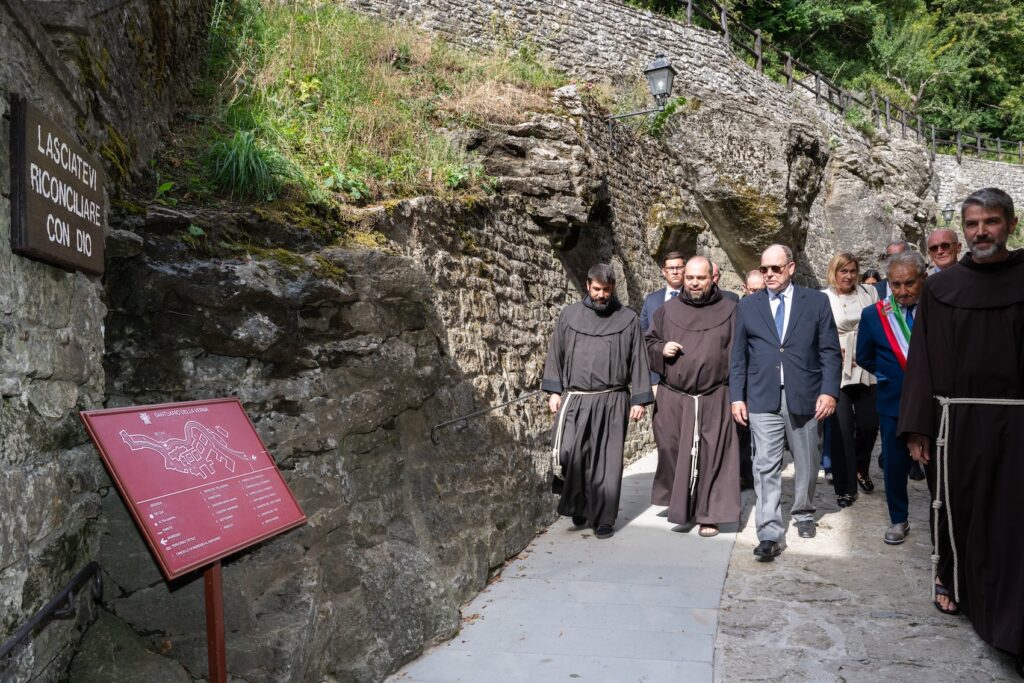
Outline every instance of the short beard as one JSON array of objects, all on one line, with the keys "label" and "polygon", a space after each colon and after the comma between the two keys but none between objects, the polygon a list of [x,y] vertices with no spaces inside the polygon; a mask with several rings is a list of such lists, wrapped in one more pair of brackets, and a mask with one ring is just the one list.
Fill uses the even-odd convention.
[{"label": "short beard", "polygon": [[976,258],[988,259],[998,253],[1005,247],[1006,241],[994,240],[986,244],[989,246],[984,247],[980,247],[976,244],[971,244],[972,256]]},{"label": "short beard", "polygon": [[707,300],[711,292],[710,288],[706,289],[708,290],[703,291],[700,295],[696,296],[692,295],[689,290],[684,290],[684,295],[688,301],[695,303],[702,303]]},{"label": "short beard", "polygon": [[599,312],[603,312],[607,310],[611,303],[611,299],[607,300],[603,303],[599,303],[592,299],[591,303],[594,310]]}]

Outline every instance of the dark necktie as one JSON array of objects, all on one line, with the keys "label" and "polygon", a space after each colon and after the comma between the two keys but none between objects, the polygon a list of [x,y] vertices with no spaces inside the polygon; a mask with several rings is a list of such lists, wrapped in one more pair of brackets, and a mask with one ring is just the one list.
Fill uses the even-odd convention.
[{"label": "dark necktie", "polygon": [[778,336],[780,341],[782,340],[785,320],[785,298],[781,295],[777,295],[778,305],[775,315],[775,323]]},{"label": "dark necktie", "polygon": [[678,291],[672,291],[669,293],[670,299],[673,298],[677,297],[679,293]]},{"label": "dark necktie", "polygon": [[905,319],[908,329],[912,329],[913,324],[914,320],[914,312],[917,305],[912,305],[907,307],[906,312]]}]

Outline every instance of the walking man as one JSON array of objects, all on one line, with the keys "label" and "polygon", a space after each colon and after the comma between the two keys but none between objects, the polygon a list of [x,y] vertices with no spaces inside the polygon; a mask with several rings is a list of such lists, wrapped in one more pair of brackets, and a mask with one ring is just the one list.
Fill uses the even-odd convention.
[{"label": "walking man", "polygon": [[710,537],[719,534],[718,524],[737,522],[741,512],[739,477],[738,440],[730,414],[728,388],[730,355],[736,305],[724,297],[712,280],[712,265],[705,256],[694,256],[685,265],[683,293],[656,312],[646,336],[650,364],[662,377],[652,422],[658,448],[658,463],[652,490],[652,505],[668,506],[668,521],[679,525],[700,524],[699,536]]},{"label": "walking man", "polygon": [[957,263],[961,248],[957,234],[953,229],[944,228],[932,231],[927,240],[927,248],[933,267],[929,270],[928,275],[937,273],[948,268]]},{"label": "walking man", "polygon": [[597,538],[608,538],[613,534],[620,496],[627,417],[636,421],[644,416],[644,406],[654,401],[643,335],[637,315],[622,305],[615,296],[616,275],[609,264],[597,264],[589,270],[587,282],[587,294],[583,301],[567,306],[560,314],[551,339],[541,387],[549,394],[549,409],[558,415],[555,432],[555,476],[563,481],[558,510],[560,514],[570,516],[576,526],[591,525]]},{"label": "walking man", "polygon": [[753,552],[760,561],[772,561],[784,548],[786,531],[781,510],[781,477],[784,443],[789,442],[795,465],[795,489],[791,514],[801,538],[812,538],[816,534],[813,499],[821,445],[819,422],[833,414],[839,392],[842,364],[837,330],[826,294],[792,284],[795,265],[791,249],[783,245],[772,245],[762,253],[760,268],[767,288],[739,302],[731,358],[730,386],[731,412],[737,423],[750,426],[754,444],[755,519],[759,544]]},{"label": "walking man", "polygon": [[[681,252],[673,251],[665,254],[662,258],[662,267],[661,271],[666,284],[661,288],[652,292],[646,296],[640,313],[641,332],[646,333],[653,319],[655,312],[668,301],[678,296],[681,292],[685,262],[685,258]],[[653,388],[660,382],[660,377],[657,373],[652,371],[649,377]]]},{"label": "walking man", "polygon": [[946,525],[939,516],[936,533],[937,570],[935,604],[946,613],[965,612],[981,639],[1015,656],[1020,671],[1024,651],[1024,554],[1019,526],[1024,516],[1024,456],[1024,250],[1007,251],[1007,241],[1018,225],[1012,200],[1002,189],[986,188],[970,194],[961,205],[962,226],[969,253],[957,264],[926,279],[911,340],[898,427],[907,440],[911,456],[927,466],[928,483],[940,511],[946,513]]},{"label": "walking man", "polygon": [[926,263],[920,253],[908,251],[892,255],[887,262],[887,281],[892,294],[890,298],[863,309],[856,343],[856,364],[877,377],[876,405],[881,429],[885,491],[891,525],[882,538],[886,544],[895,545],[903,543],[910,528],[908,520],[909,505],[907,483],[912,462],[905,441],[897,435],[897,423],[909,344],[913,333],[917,304],[925,281]]}]

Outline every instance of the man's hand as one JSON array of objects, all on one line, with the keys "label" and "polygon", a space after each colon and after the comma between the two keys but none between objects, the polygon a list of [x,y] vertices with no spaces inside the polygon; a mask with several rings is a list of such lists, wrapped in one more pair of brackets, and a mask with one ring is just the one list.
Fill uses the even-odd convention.
[{"label": "man's hand", "polygon": [[665,344],[662,352],[663,356],[667,358],[673,357],[682,353],[683,347],[678,342],[670,341]]},{"label": "man's hand", "polygon": [[828,395],[822,394],[817,398],[815,408],[815,418],[818,420],[822,420],[830,416],[834,413],[836,404],[836,399]]},{"label": "man's hand", "polygon": [[928,436],[911,432],[907,437],[907,444],[910,456],[917,462],[923,465],[927,465],[930,460],[930,454],[931,440]]},{"label": "man's hand", "polygon": [[739,401],[731,404],[732,416],[737,423],[743,426],[748,426],[748,414],[745,402]]},{"label": "man's hand", "polygon": [[643,418],[645,414],[645,407],[641,405],[635,405],[631,407],[629,413],[629,418],[635,421],[637,421]]},{"label": "man's hand", "polygon": [[560,394],[550,394],[549,397],[549,407],[552,413],[557,413],[559,409],[561,402],[561,398]]}]

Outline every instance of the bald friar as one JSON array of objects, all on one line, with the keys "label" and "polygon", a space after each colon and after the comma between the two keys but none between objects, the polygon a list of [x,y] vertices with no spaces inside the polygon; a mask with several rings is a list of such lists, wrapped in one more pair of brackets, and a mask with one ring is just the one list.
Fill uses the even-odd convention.
[{"label": "bald friar", "polygon": [[718,524],[738,522],[740,516],[739,443],[731,415],[728,389],[731,351],[736,304],[724,298],[712,279],[712,265],[706,257],[690,258],[685,267],[682,295],[669,301],[655,313],[646,340],[651,369],[664,377],[656,399],[653,427],[658,449],[658,464],[652,491],[652,505],[668,506],[668,521],[681,525],[700,524],[699,535],[706,537],[718,535]]}]

